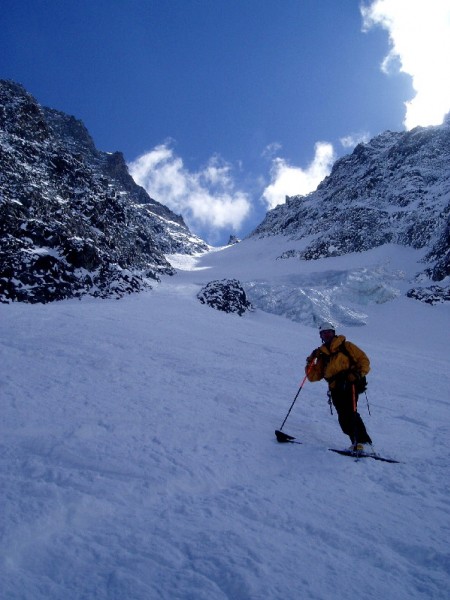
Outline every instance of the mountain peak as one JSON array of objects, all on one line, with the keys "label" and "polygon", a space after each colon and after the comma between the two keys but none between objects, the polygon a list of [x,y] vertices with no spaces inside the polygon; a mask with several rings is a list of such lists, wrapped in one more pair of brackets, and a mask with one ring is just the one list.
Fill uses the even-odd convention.
[{"label": "mountain peak", "polygon": [[432,127],[418,127],[410,131],[401,133],[386,131],[368,142],[357,146],[352,153],[338,160],[327,178],[318,186],[317,190],[306,196],[294,196],[268,213],[265,219],[251,235],[257,237],[281,234],[295,240],[304,240],[304,250],[294,252],[297,259],[310,260],[365,251],[387,244],[397,244],[423,250],[428,264],[424,274],[434,282],[443,280],[450,275],[449,245],[450,173],[450,128],[446,125]]},{"label": "mountain peak", "polygon": [[116,297],[148,287],[162,274],[175,272],[164,255],[175,253],[192,253],[206,250],[209,246],[188,230],[182,218],[149,196],[131,177],[121,153],[108,153],[97,150],[89,132],[81,121],[60,111],[42,107],[21,85],[0,79],[0,167],[2,175],[0,206],[0,272],[0,301],[46,302],[59,299],[89,295],[101,297]]}]

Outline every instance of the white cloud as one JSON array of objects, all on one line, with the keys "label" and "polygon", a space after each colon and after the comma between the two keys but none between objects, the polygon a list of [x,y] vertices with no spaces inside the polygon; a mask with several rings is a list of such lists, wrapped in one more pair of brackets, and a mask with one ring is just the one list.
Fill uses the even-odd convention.
[{"label": "white cloud", "polygon": [[389,32],[391,49],[382,64],[382,69],[387,73],[396,68],[412,77],[412,84],[415,91],[415,97],[406,103],[405,128],[410,129],[418,125],[426,126],[441,124],[450,107],[450,0],[376,0],[369,5],[360,7],[365,31],[379,24]]},{"label": "white cloud", "polygon": [[155,199],[184,217],[190,228],[195,229],[202,228],[210,231],[229,228],[237,232],[250,211],[250,202],[246,193],[235,189],[231,166],[217,156],[212,157],[204,168],[198,172],[191,172],[186,169],[181,158],[176,156],[171,146],[167,143],[157,146],[128,165],[130,173],[136,182],[143,187]]},{"label": "white cloud", "polygon": [[340,137],[340,142],[343,147],[347,149],[351,149],[355,147],[360,143],[367,143],[370,139],[370,134],[367,132],[360,132],[358,133],[350,134],[341,138]]},{"label": "white cloud", "polygon": [[335,158],[333,146],[326,142],[317,142],[315,146],[315,155],[313,160],[306,169],[289,165],[284,158],[276,158],[272,161],[271,176],[271,182],[264,191],[262,196],[269,210],[273,208],[277,205],[284,203],[286,195],[290,196],[299,195],[305,195],[315,190],[320,182],[329,174]]},{"label": "white cloud", "polygon": [[281,144],[277,142],[275,142],[266,146],[261,155],[263,158],[267,158],[271,159],[275,157],[276,153],[282,148]]}]

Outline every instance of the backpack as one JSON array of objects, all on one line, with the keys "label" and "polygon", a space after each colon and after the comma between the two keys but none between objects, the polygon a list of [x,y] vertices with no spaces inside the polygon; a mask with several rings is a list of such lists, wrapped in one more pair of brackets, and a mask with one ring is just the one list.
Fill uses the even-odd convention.
[{"label": "backpack", "polygon": [[[354,383],[356,392],[360,394],[367,390],[367,381],[366,376],[358,376]],[[341,352],[346,355],[349,359],[351,368],[356,364],[353,358],[350,353],[346,347],[344,340],[338,348],[336,352]]]}]

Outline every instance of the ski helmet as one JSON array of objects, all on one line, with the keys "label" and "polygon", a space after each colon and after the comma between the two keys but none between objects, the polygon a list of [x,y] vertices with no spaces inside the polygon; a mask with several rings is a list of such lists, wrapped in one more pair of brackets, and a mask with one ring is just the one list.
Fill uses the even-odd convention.
[{"label": "ski helmet", "polygon": [[330,331],[335,331],[335,327],[329,322],[322,322],[319,327],[319,332],[322,333],[323,331],[327,331],[332,330]]}]

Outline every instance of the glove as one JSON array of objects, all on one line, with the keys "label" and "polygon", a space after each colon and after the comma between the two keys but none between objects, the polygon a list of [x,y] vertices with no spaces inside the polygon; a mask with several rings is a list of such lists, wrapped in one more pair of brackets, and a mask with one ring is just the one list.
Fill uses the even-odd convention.
[{"label": "glove", "polygon": [[317,348],[306,358],[306,364],[308,365],[315,361],[319,358],[320,354],[320,350],[321,349]]}]

